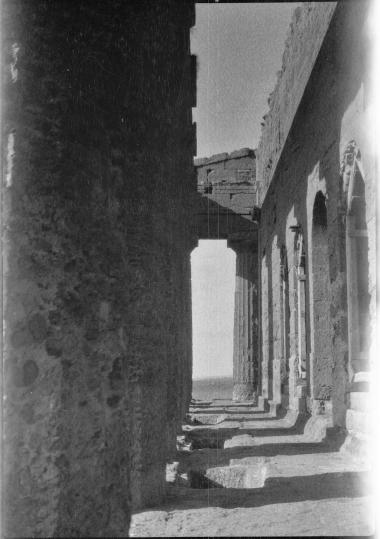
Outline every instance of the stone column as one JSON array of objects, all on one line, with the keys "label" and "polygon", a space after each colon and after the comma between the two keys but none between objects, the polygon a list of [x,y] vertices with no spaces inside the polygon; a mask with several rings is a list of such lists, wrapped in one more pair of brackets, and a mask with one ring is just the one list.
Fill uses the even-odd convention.
[{"label": "stone column", "polygon": [[[268,300],[269,291],[268,270],[266,255],[264,253],[261,263],[261,395],[263,402],[269,399],[269,323]],[[261,400],[259,397],[259,406]]]},{"label": "stone column", "polygon": [[305,263],[303,256],[303,243],[300,226],[296,224],[289,227],[294,234],[292,239],[293,247],[292,265],[289,274],[289,302],[290,316],[289,327],[290,331],[289,340],[289,350],[290,354],[289,363],[289,408],[301,413],[306,412],[306,308],[305,285],[306,277],[304,269]]},{"label": "stone column", "polygon": [[282,299],[282,292],[280,268],[281,266],[281,257],[277,234],[272,238],[272,253],[270,266],[271,276],[270,312],[272,329],[271,333],[272,343],[271,365],[272,369],[272,394],[271,403],[275,405],[280,405],[282,401],[281,384],[281,369],[283,361],[283,342]]},{"label": "stone column", "polygon": [[258,378],[258,279],[257,241],[250,233],[249,237],[240,237],[229,240],[228,245],[236,251],[236,278],[235,301],[234,329],[233,376],[234,381],[233,396],[233,401],[257,400]]}]

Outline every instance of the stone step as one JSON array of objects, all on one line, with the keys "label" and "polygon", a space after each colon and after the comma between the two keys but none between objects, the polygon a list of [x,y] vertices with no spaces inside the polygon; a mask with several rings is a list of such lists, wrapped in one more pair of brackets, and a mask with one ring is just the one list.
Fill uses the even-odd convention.
[{"label": "stone step", "polygon": [[251,465],[240,465],[216,467],[209,468],[204,472],[193,472],[190,476],[190,486],[193,488],[236,488],[243,489],[260,488],[264,486],[266,475],[266,469],[261,459],[257,459],[257,461]]},{"label": "stone step", "polygon": [[350,435],[360,438],[365,438],[369,437],[371,431],[370,418],[369,414],[364,412],[349,408],[346,413],[346,428]]},{"label": "stone step", "polygon": [[370,393],[367,391],[353,391],[349,393],[350,409],[366,413],[370,410]]},{"label": "stone step", "polygon": [[354,374],[353,381],[354,383],[359,382],[365,382],[369,383],[370,382],[371,374],[369,371],[360,371],[362,372],[357,372]]},{"label": "stone step", "polygon": [[251,408],[255,407],[255,405],[253,401],[243,401],[239,402],[227,399],[213,399],[211,406],[227,406],[235,408]]}]

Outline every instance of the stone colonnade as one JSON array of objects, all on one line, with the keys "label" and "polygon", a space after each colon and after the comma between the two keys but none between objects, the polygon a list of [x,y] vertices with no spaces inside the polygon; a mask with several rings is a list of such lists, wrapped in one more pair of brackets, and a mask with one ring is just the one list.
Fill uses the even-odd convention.
[{"label": "stone colonnade", "polygon": [[[228,238],[228,246],[236,252],[236,270],[233,359],[233,401],[252,401],[262,406],[270,405],[275,408],[282,405],[301,412],[305,409],[307,341],[306,335],[305,276],[305,256],[302,235],[298,227],[293,227],[292,235],[293,251],[289,267],[286,258],[286,252],[275,247],[271,257],[265,255],[259,272],[258,246],[257,233],[236,233]],[[261,316],[259,321],[259,303],[261,303]],[[259,295],[259,278],[261,282],[261,295]]]},{"label": "stone colonnade", "polygon": [[259,386],[260,394],[258,400],[260,406],[269,406],[274,411],[281,406],[298,411],[304,411],[305,405],[307,343],[306,339],[305,272],[305,261],[302,238],[299,227],[289,227],[289,245],[287,250],[284,245],[279,247],[276,234],[270,243],[271,247],[263,250],[260,262],[260,326],[259,330],[261,338],[260,349],[257,354],[259,358]]}]

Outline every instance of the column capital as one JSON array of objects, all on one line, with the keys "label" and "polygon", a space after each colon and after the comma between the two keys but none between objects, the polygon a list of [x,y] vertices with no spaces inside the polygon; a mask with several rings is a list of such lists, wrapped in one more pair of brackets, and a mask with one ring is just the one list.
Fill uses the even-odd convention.
[{"label": "column capital", "polygon": [[190,252],[199,246],[199,239],[197,234],[191,233],[189,239],[189,246]]},{"label": "column capital", "polygon": [[243,233],[233,233],[228,235],[227,242],[227,246],[233,249],[236,253],[244,251],[248,251],[255,252],[257,251],[258,241],[257,232],[245,232]]}]

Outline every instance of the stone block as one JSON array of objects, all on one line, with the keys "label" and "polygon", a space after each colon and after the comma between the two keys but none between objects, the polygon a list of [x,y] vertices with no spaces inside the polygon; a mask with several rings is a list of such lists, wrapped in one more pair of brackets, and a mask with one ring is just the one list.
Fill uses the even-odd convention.
[{"label": "stone block", "polygon": [[228,467],[217,467],[206,470],[205,476],[211,481],[211,486],[222,488],[239,488],[243,489],[260,488],[264,486],[266,468],[263,464],[262,460],[259,460],[256,466],[246,466],[232,465]]},{"label": "stone block", "polygon": [[346,413],[346,428],[349,433],[354,436],[358,438],[369,436],[371,432],[370,418],[369,414],[364,412],[352,409],[348,409]]},{"label": "stone block", "polygon": [[331,425],[329,421],[324,417],[320,416],[312,416],[307,422],[304,429],[304,433],[306,437],[310,440],[318,442],[322,440],[326,437],[327,429]]},{"label": "stone block", "polygon": [[349,407],[350,409],[365,413],[369,413],[371,404],[371,397],[370,392],[366,391],[351,391],[349,394]]}]

